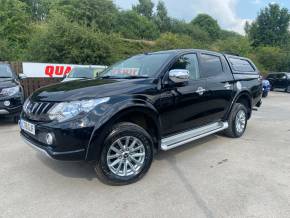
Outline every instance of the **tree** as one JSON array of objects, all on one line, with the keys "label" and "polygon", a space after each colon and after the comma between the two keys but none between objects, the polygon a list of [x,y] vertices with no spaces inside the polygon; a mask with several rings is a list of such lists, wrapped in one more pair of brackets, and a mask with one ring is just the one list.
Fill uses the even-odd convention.
[{"label": "tree", "polygon": [[154,3],[150,0],[139,0],[139,4],[135,6],[133,6],[133,10],[137,12],[137,13],[150,19],[152,18],[153,14]]},{"label": "tree", "polygon": [[159,1],[157,7],[157,13],[155,17],[155,21],[161,33],[168,32],[170,29],[170,17],[169,19],[167,9],[164,2],[163,1]]},{"label": "tree", "polygon": [[199,14],[192,22],[192,24],[199,26],[200,28],[208,33],[211,39],[216,40],[220,38],[221,30],[220,26],[219,26],[217,21],[215,20],[210,16],[206,14]]},{"label": "tree", "polygon": [[247,31],[250,39],[253,46],[281,46],[286,43],[289,36],[288,31],[290,19],[290,14],[288,13],[288,9],[284,8],[280,8],[279,4],[269,4],[269,6],[263,9],[258,16],[254,22],[249,26],[247,26]]},{"label": "tree", "polygon": [[1,48],[2,49],[1,54],[6,48],[6,52],[8,50],[10,54],[5,55],[8,59],[8,57],[14,60],[19,59],[26,44],[29,39],[30,29],[29,25],[30,23],[29,15],[27,13],[27,5],[24,3],[17,0],[0,0],[0,37],[2,45]]},{"label": "tree", "polygon": [[118,19],[116,27],[116,31],[122,34],[123,37],[131,39],[145,39],[150,40],[155,39],[159,37],[159,32],[158,28],[155,24],[155,23],[145,17],[138,14],[134,11],[126,11],[120,13]]},{"label": "tree", "polygon": [[50,5],[52,2],[52,0],[19,0],[27,4],[28,8],[27,6],[28,11],[30,14],[33,20],[37,21],[41,21],[45,20],[48,15],[49,11]]},{"label": "tree", "polygon": [[47,21],[49,22],[36,25],[27,50],[26,60],[31,61],[65,63],[88,64],[108,64],[112,53],[110,37],[105,34],[95,31],[88,27],[79,25],[78,23],[68,21],[63,15],[56,14]]},{"label": "tree", "polygon": [[89,27],[97,29],[107,33],[113,31],[115,26],[116,19],[118,14],[118,10],[115,5],[111,0],[57,0],[52,6],[52,14],[57,13],[61,13],[65,15],[71,22],[77,22],[80,24],[85,25]]},{"label": "tree", "polygon": [[263,66],[267,71],[278,72],[289,71],[289,55],[280,48],[275,47],[265,46],[266,47],[261,47],[257,48],[256,53],[256,57],[257,59]]}]

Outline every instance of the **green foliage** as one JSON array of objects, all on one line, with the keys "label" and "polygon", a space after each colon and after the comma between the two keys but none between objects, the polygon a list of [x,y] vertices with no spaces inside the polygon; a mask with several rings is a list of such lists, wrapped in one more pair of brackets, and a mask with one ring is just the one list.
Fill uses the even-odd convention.
[{"label": "green foliage", "polygon": [[72,22],[77,22],[82,25],[88,26],[105,32],[111,32],[114,28],[116,20],[118,14],[118,10],[111,0],[53,0],[56,1],[52,5],[52,14],[58,13],[62,13],[66,17]]},{"label": "green foliage", "polygon": [[0,61],[10,60],[11,59],[10,54],[12,54],[8,51],[10,50],[8,44],[9,43],[5,40],[1,40],[0,38]]},{"label": "green foliage", "polygon": [[154,3],[150,0],[139,0],[139,4],[135,6],[133,6],[133,10],[137,12],[137,13],[150,19],[153,15],[153,13]]},{"label": "green foliage", "polygon": [[244,56],[248,56],[252,50],[252,49],[249,42],[247,38],[241,37],[232,37],[234,38],[229,38],[225,40],[219,40],[212,45],[211,48],[213,50],[227,53],[234,54],[238,54]]},{"label": "green foliage", "polygon": [[147,18],[138,14],[134,11],[124,11],[119,14],[118,19],[115,31],[120,33],[123,37],[131,39],[148,39],[150,40],[158,38],[159,34],[159,31],[155,23]]},{"label": "green foliage", "polygon": [[256,56],[257,60],[259,63],[263,63],[263,67],[269,71],[278,72],[289,71],[290,69],[289,57],[289,53],[284,52],[281,48],[275,47],[265,46],[267,47],[261,47],[256,49]]},{"label": "green foliage", "polygon": [[27,52],[27,61],[34,61],[47,62],[68,63],[91,64],[93,63],[108,64],[112,53],[112,50],[109,44],[110,40],[108,36],[99,32],[95,32],[89,28],[75,23],[69,22],[66,18],[57,14],[51,18],[48,23],[37,25],[28,47]]},{"label": "green foliage", "polygon": [[248,34],[251,41],[254,46],[281,46],[286,43],[286,42],[289,37],[289,31],[288,33],[290,18],[290,14],[288,13],[288,9],[284,8],[280,8],[279,4],[269,4],[269,6],[262,10],[255,21],[251,25],[247,24],[245,29]]},{"label": "green foliage", "polygon": [[161,50],[180,49],[186,49],[195,48],[199,46],[197,43],[195,44],[191,37],[186,35],[181,35],[170,33],[164,33],[166,34],[162,34],[160,38],[156,41],[155,49],[157,50]]},{"label": "green foliage", "polygon": [[157,7],[157,13],[155,17],[155,22],[157,25],[160,31],[161,32],[163,33],[169,31],[171,26],[170,19],[168,16],[167,8],[166,7],[164,2],[163,1],[159,1]]},{"label": "green foliage", "polygon": [[54,1],[50,0],[20,0],[25,3],[26,3],[28,7],[27,8],[28,12],[32,18],[33,20],[37,21],[41,21],[45,20],[48,15],[51,4]]},{"label": "green foliage", "polygon": [[30,18],[27,12],[27,5],[24,3],[17,0],[0,0],[0,50],[1,48],[0,55],[0,59],[14,60],[18,60],[21,58],[24,49],[29,39],[31,29],[29,23],[30,25]]},{"label": "green foliage", "polygon": [[219,26],[217,21],[215,20],[210,16],[206,14],[199,14],[192,22],[192,24],[199,26],[200,28],[208,33],[211,39],[215,40],[220,38],[221,34],[221,30],[220,26]]},{"label": "green foliage", "polygon": [[10,42],[12,42],[16,44],[23,45],[27,42],[29,34],[29,24],[30,22],[28,14],[26,12],[26,4],[21,2],[17,0],[0,0],[0,6],[1,4],[0,13],[0,39],[6,39]]}]

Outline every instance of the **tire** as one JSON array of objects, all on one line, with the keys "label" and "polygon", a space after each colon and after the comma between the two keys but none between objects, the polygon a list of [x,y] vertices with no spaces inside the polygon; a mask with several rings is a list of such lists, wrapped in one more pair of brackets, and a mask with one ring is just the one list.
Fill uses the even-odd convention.
[{"label": "tire", "polygon": [[290,93],[290,86],[288,86],[286,90],[287,93]]},{"label": "tire", "polygon": [[[229,128],[224,131],[224,135],[231,138],[240,138],[244,133],[246,129],[247,125],[248,115],[247,116],[249,108],[248,110],[243,104],[237,103],[235,103],[229,116],[228,122],[229,124]],[[243,125],[240,123],[239,122],[238,119],[242,117],[239,116],[244,116]],[[241,128],[237,128],[240,126],[237,124],[241,124],[240,125]]]},{"label": "tire", "polygon": [[268,92],[263,92],[262,97],[265,98],[268,96]]},{"label": "tire", "polygon": [[[153,159],[153,142],[151,136],[141,127],[135,124],[131,123],[120,123],[113,126],[104,142],[102,150],[99,159],[95,165],[95,170],[98,177],[103,183],[116,186],[125,185],[137,182],[139,180],[146,174],[150,167]],[[139,149],[135,151],[134,149]]]}]

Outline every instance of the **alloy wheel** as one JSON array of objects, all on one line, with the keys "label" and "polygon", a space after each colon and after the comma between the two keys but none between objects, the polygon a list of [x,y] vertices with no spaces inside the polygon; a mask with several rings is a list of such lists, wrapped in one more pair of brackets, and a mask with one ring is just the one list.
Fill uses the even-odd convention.
[{"label": "alloy wheel", "polygon": [[243,133],[245,129],[246,125],[246,114],[244,110],[240,110],[237,114],[236,116],[235,123],[236,129],[238,133]]},{"label": "alloy wheel", "polygon": [[145,161],[145,148],[142,142],[138,138],[131,136],[126,136],[116,140],[109,148],[107,155],[107,165],[111,172],[118,176],[124,177],[128,176],[137,175],[142,169],[144,165]]}]

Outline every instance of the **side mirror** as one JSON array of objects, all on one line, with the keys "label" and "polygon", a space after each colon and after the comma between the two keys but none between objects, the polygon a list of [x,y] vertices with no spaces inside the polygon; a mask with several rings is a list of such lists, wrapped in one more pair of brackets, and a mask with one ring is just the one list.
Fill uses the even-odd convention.
[{"label": "side mirror", "polygon": [[22,80],[27,78],[28,77],[24,74],[19,74],[19,79]]},{"label": "side mirror", "polygon": [[174,69],[176,70],[171,70],[169,73],[169,79],[175,83],[181,83],[188,82],[190,78],[189,72],[188,70],[180,69]]}]

